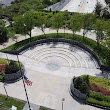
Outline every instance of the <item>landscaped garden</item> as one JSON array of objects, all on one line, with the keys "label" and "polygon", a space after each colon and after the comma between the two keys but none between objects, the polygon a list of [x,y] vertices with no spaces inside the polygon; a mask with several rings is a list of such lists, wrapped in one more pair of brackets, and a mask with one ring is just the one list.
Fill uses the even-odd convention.
[{"label": "landscaped garden", "polygon": [[74,88],[78,89],[81,93],[86,94],[87,94],[87,103],[91,104],[100,105],[98,106],[108,107],[109,109],[110,105],[110,80],[105,79],[103,78],[99,78],[91,76],[85,75],[80,76],[75,78],[73,78],[73,82],[72,82],[74,86]]},{"label": "landscaped garden", "polygon": [[[91,39],[86,37],[86,39],[85,37],[83,42],[83,36],[74,34],[74,36],[73,38],[73,34],[69,34],[65,33],[66,34],[62,33],[59,33],[57,37],[57,34],[53,33],[54,34],[48,34],[47,33],[46,38],[64,38],[74,40],[79,42],[83,44],[89,48],[96,53],[102,63],[103,64],[108,66],[110,62],[109,61],[109,55],[110,51],[106,48],[108,47],[103,46],[103,45],[99,47],[98,48],[97,42]],[[15,50],[15,48],[18,50],[27,44],[29,44],[31,40],[31,42],[33,42],[41,39],[45,39],[45,35],[39,35],[41,36],[32,37],[30,41],[30,39],[26,39],[22,41],[16,43],[2,50],[4,50],[8,51]]]},{"label": "landscaped garden", "polygon": [[15,61],[5,59],[1,58],[0,59],[0,81],[2,81],[4,76],[7,74],[12,74],[18,72],[21,68],[22,64]]}]

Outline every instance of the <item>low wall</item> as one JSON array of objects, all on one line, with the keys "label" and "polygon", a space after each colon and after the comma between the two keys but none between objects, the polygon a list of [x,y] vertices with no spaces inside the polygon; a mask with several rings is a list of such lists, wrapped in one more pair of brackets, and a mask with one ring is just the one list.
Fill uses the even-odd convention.
[{"label": "low wall", "polygon": [[106,67],[108,66],[102,65],[102,64],[97,56],[92,50],[88,48],[84,45],[76,41],[70,39],[60,38],[51,38],[49,39],[43,39],[35,41],[31,43],[27,44],[23,47],[18,50],[8,51],[3,51],[1,52],[12,54],[17,55],[23,52],[24,51],[28,50],[30,47],[33,48],[37,45],[45,43],[54,42],[52,43],[56,42],[54,43],[59,42],[69,43],[69,44],[78,46],[90,53],[95,59],[97,62],[100,68],[100,70],[105,71],[110,71],[110,67]]},{"label": "low wall", "polygon": [[20,78],[21,80],[22,75],[24,75],[24,66],[22,66],[21,70],[18,71],[18,72],[10,74],[5,74],[4,78],[4,82],[7,83],[12,83],[18,81]]},{"label": "low wall", "polygon": [[84,94],[80,92],[80,91],[75,88],[74,87],[73,82],[71,82],[70,88],[72,95],[78,98],[79,99],[84,100],[82,101],[86,102],[87,96],[87,94]]},{"label": "low wall", "polygon": [[4,52],[12,54],[16,54],[15,55],[20,53],[30,48],[30,47],[33,48],[37,45],[40,44],[52,42],[54,43],[59,42],[69,43],[69,44],[78,46],[79,47],[80,47],[88,52],[94,57],[97,62],[100,68],[102,64],[101,63],[99,59],[95,53],[93,51],[82,44],[76,41],[70,39],[58,38],[51,38],[49,39],[44,39],[38,40],[26,45],[20,49],[16,51],[17,50],[11,51],[2,51]]}]

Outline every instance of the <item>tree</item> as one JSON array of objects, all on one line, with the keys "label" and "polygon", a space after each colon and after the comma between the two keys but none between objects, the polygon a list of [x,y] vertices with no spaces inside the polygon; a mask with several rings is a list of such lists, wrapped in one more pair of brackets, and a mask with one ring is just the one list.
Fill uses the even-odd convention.
[{"label": "tree", "polygon": [[102,9],[102,4],[99,3],[101,2],[97,2],[97,4],[96,4],[94,12],[99,16],[100,16],[100,14],[103,8]]},{"label": "tree", "polygon": [[65,30],[67,26],[68,14],[67,10],[66,12],[65,10],[63,14],[64,18],[64,38],[65,36]]},{"label": "tree", "polygon": [[86,14],[82,16],[83,22],[83,43],[84,41],[85,35],[86,35],[88,31],[92,29],[92,27],[96,20],[96,16],[92,14]]},{"label": "tree", "polygon": [[30,40],[32,36],[32,32],[31,32],[33,28],[35,25],[35,20],[33,16],[33,13],[31,12],[27,12],[29,13],[25,13],[23,17],[24,21],[23,28],[24,26],[24,32],[28,34],[30,36]]},{"label": "tree", "polygon": [[100,45],[103,39],[105,38],[104,33],[104,27],[105,21],[102,19],[97,19],[94,27],[96,35],[97,45],[99,48],[100,46]]},{"label": "tree", "polygon": [[6,74],[10,74],[15,73],[18,71],[19,71],[20,68],[19,67],[17,63],[18,62],[12,61],[10,61],[9,65],[6,65],[6,72],[5,70]]},{"label": "tree", "polygon": [[42,31],[45,36],[46,39],[45,28],[44,30],[46,22],[46,17],[41,15],[40,13],[37,18],[38,21],[37,26],[41,28]]},{"label": "tree", "polygon": [[56,13],[52,18],[52,25],[55,29],[56,27],[57,33],[57,38],[58,36],[58,32],[59,30],[62,26],[64,21],[63,16],[64,15],[60,12]]},{"label": "tree", "polygon": [[82,82],[83,82],[82,78],[78,77],[74,80],[74,87],[79,90],[80,90]]},{"label": "tree", "polygon": [[8,32],[6,26],[5,28],[5,24],[3,20],[0,20],[0,43],[6,42],[8,39]]},{"label": "tree", "polygon": [[82,23],[81,16],[78,14],[74,14],[70,20],[70,27],[73,33],[73,38],[74,40],[74,35],[76,31],[80,31],[80,30],[82,27]]},{"label": "tree", "polygon": [[50,4],[50,0],[42,0],[42,3],[45,4]]},{"label": "tree", "polygon": [[87,83],[86,82],[82,82],[81,86],[80,91],[85,94],[89,94],[89,87]]},{"label": "tree", "polygon": [[[31,39],[32,35],[32,32],[31,32],[35,24],[35,20],[33,16],[33,13],[29,12],[31,13],[28,12],[23,15],[24,16],[19,16],[15,17],[14,21],[15,19],[14,26],[15,32],[20,34],[24,34],[25,35],[26,34],[30,36],[30,40]],[[31,42],[32,41],[30,41],[30,42]]]}]

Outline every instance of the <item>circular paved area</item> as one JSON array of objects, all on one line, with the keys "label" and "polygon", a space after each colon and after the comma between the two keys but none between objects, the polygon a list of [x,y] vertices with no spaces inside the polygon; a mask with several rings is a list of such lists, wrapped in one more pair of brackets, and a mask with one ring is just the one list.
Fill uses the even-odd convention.
[{"label": "circular paved area", "polygon": [[[32,86],[27,86],[27,90],[29,98],[29,101],[34,104],[40,105],[55,109],[56,110],[61,110],[62,108],[62,98],[65,98],[64,105],[64,110],[99,110],[101,109],[97,108],[87,105],[81,104],[72,98],[69,92],[69,89],[72,77],[77,76],[84,74],[95,75],[93,76],[101,75],[103,75],[99,73],[102,72],[96,67],[98,67],[97,63],[93,57],[86,51],[81,49],[81,48],[67,44],[60,43],[56,44],[51,43],[49,44],[37,45],[33,48],[26,51],[20,55],[19,56],[20,61],[23,63],[26,71],[26,76],[33,82]],[[24,88],[21,80],[18,82],[6,85],[6,88],[9,96],[24,100],[26,100],[26,97],[24,92]],[[17,60],[17,56],[13,55],[7,54],[9,59],[16,60]],[[0,83],[0,92],[1,94],[5,94],[2,83]],[[3,53],[0,53],[0,58],[4,58],[7,56]]]},{"label": "circular paved area", "polygon": [[[99,67],[95,59],[86,51],[81,48],[76,46],[72,46],[68,44],[60,43],[55,43],[57,44],[50,43],[48,44],[44,43],[46,44],[39,45],[23,53],[23,56],[28,57],[30,59],[34,60],[36,63],[36,69],[37,67],[39,72],[44,72],[45,70],[45,73],[56,74],[62,75],[71,74],[72,76],[76,76],[76,73],[77,71],[77,76],[78,74],[77,70],[81,70],[83,71],[87,69],[88,70],[95,69]],[[80,75],[83,73],[79,71],[79,75]],[[84,71],[83,75],[85,73]],[[76,70],[76,72],[74,71]],[[94,76],[94,73],[93,74]]]}]

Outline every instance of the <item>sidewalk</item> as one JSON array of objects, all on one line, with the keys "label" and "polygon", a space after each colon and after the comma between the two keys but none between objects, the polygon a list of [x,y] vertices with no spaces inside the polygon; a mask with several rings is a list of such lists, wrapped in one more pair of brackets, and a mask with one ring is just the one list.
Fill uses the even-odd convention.
[{"label": "sidewalk", "polygon": [[[32,31],[32,37],[40,35],[44,34],[42,32],[39,28],[35,27]],[[96,40],[96,35],[94,31],[92,30],[91,32],[89,31],[86,36],[86,37],[90,38],[94,40]],[[17,40],[18,42],[28,38],[30,37],[28,35],[24,36],[25,35],[18,35],[20,34],[16,35],[19,36]],[[45,28],[45,32],[46,34],[53,33],[57,33],[55,29]],[[15,41],[14,41],[10,38],[8,42],[5,43],[6,46],[4,47],[7,47],[15,43]],[[76,32],[76,34],[81,35],[83,35],[83,30],[82,28],[80,32]],[[69,33],[71,34],[74,33],[70,30],[67,30],[66,28],[65,33]],[[64,33],[64,29],[59,29],[59,33]],[[0,45],[0,49],[3,49],[3,47],[4,46]]]}]

